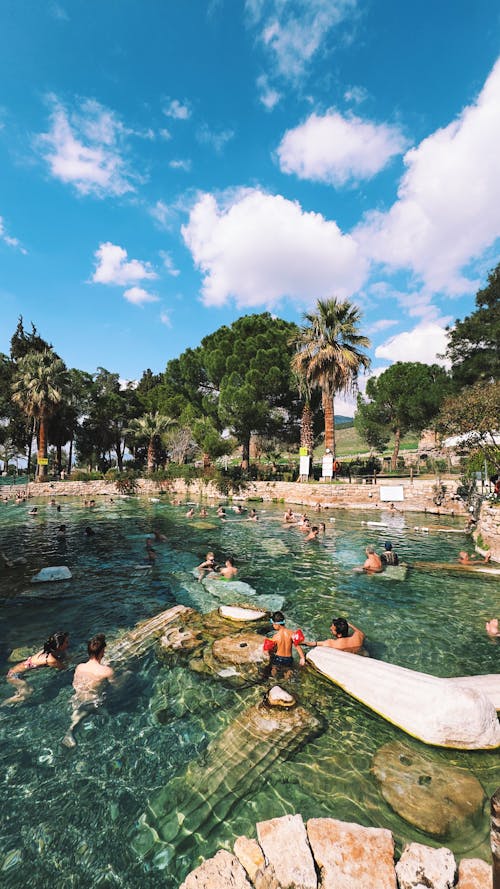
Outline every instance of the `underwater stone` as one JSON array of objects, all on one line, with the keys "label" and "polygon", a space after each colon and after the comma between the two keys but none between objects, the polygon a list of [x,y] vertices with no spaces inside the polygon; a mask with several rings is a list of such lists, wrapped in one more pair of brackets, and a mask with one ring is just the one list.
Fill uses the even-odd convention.
[{"label": "underwater stone", "polygon": [[394,843],[392,833],[387,829],[363,827],[359,825],[328,818],[318,818],[307,821],[307,834],[316,862],[321,874],[321,889],[396,889],[396,880],[394,868]]},{"label": "underwater stone", "polygon": [[266,700],[269,705],[273,707],[280,707],[287,708],[295,706],[296,702],[295,698],[290,694],[279,686],[275,685],[269,690],[266,696]]},{"label": "underwater stone", "polygon": [[296,814],[270,820],[256,824],[258,840],[264,852],[266,859],[273,868],[277,880],[282,889],[317,889],[317,880],[314,862],[309,845],[306,830],[301,815]]},{"label": "underwater stone", "polygon": [[212,652],[217,661],[227,664],[235,664],[239,665],[252,664],[265,664],[269,663],[269,656],[263,650],[263,637],[255,634],[243,633],[237,636],[226,636],[221,639],[215,641],[212,647]]},{"label": "underwater stone", "polygon": [[436,761],[413,750],[408,745],[395,741],[381,747],[373,759],[372,771],[379,782],[384,799],[404,820],[425,832],[438,837],[459,833],[468,821],[476,822],[481,819],[486,795],[479,781],[467,771]]},{"label": "underwater stone", "polygon": [[417,843],[412,843],[405,846],[401,857],[396,867],[399,889],[452,889],[455,883],[456,864],[452,851],[444,847],[436,849]]}]

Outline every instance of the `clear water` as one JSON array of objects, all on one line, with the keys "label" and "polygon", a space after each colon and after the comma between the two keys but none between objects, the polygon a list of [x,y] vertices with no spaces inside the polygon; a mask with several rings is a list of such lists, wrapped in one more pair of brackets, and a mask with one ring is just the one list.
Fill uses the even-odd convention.
[{"label": "clear water", "polygon": [[[34,692],[23,704],[0,708],[0,779],[2,798],[0,837],[0,881],[5,887],[25,888],[57,884],[62,887],[125,887],[131,889],[178,885],[189,869],[243,832],[253,836],[255,821],[299,811],[304,818],[326,816],[392,829],[398,845],[411,840],[440,845],[402,820],[384,801],[370,769],[373,755],[386,742],[400,739],[433,760],[466,768],[478,778],[489,797],[500,783],[499,754],[437,750],[413,741],[309,669],[295,676],[291,684],[301,703],[319,718],[323,729],[286,760],[277,759],[269,770],[247,769],[228,808],[203,794],[207,768],[225,768],[224,733],[235,718],[262,697],[262,687],[234,689],[178,665],[166,669],[151,654],[131,665],[134,675],[123,696],[86,720],[78,730],[76,750],[67,750],[61,743],[70,722],[72,671],[39,670],[28,676]],[[208,549],[236,556],[240,574],[261,595],[283,595],[290,625],[301,626],[309,638],[326,638],[332,617],[343,614],[366,631],[371,656],[441,676],[497,672],[500,648],[483,633],[484,621],[500,610],[499,585],[493,578],[447,573],[411,572],[404,583],[352,573],[369,541],[380,547],[388,536],[404,559],[451,562],[468,541],[459,534],[421,534],[412,530],[415,524],[460,526],[458,520],[384,514],[367,516],[387,521],[387,529],[363,526],[361,512],[323,512],[328,532],[320,544],[306,544],[299,530],[281,525],[283,506],[263,505],[259,524],[233,516],[223,525],[211,514],[212,528],[197,528],[185,518],[185,508],[135,499],[101,502],[93,510],[61,497],[62,512],[40,500],[38,517],[28,517],[28,506],[0,503],[1,549],[10,555],[25,555],[28,565],[0,573],[1,654],[4,677],[8,651],[22,646],[33,652],[53,630],[70,630],[73,664],[84,658],[86,640],[99,630],[113,637],[177,602],[192,605],[188,571],[203,559]],[[488,860],[488,809],[480,823],[445,842],[460,856],[478,855]],[[74,576],[70,582],[33,586],[28,580],[39,567],[57,564],[69,564]],[[150,804],[163,806],[173,825],[171,842],[155,842],[152,817],[144,818]],[[156,545],[158,560],[150,572],[135,569],[145,562],[145,536],[154,526],[167,536],[167,542]],[[194,807],[198,813],[194,833],[183,815]],[[62,521],[68,526],[66,540],[58,540],[55,532]],[[90,523],[97,536],[85,539],[82,531]],[[13,692],[4,680],[0,684],[2,699]]]}]

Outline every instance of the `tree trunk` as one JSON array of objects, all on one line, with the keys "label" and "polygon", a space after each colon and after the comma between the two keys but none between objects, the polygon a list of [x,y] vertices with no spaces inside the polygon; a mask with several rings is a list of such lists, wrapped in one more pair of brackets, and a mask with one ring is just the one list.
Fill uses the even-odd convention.
[{"label": "tree trunk", "polygon": [[[38,458],[47,459],[47,437],[46,420],[44,416],[40,417],[38,449]],[[45,463],[44,465],[38,465],[38,471],[37,480],[41,482],[47,478],[48,471],[48,467]]]},{"label": "tree trunk", "polygon": [[74,439],[73,434],[70,439],[70,444],[68,460],[68,464],[67,468],[68,476],[70,475],[72,466],[72,461],[73,443]]},{"label": "tree trunk", "polygon": [[117,462],[118,468],[120,472],[123,470],[123,456],[121,448],[121,442],[119,438],[116,443],[116,452]]},{"label": "tree trunk", "polygon": [[335,435],[334,412],[334,400],[333,395],[327,395],[323,390],[322,399],[322,404],[324,416],[325,434],[325,450],[329,450],[335,457]]},{"label": "tree trunk", "polygon": [[59,442],[56,446],[56,450],[57,458],[56,456],[57,468],[58,476],[60,476],[62,469],[62,446]]},{"label": "tree trunk", "polygon": [[250,458],[250,434],[242,442],[242,459],[241,468],[244,470],[248,470],[249,466]]},{"label": "tree trunk", "polygon": [[28,439],[28,449],[27,466],[27,470],[28,478],[29,480],[31,465],[32,449],[32,445],[34,429],[34,419],[32,419],[29,426]]},{"label": "tree trunk", "polygon": [[155,467],[156,461],[156,451],[154,439],[150,439],[148,447],[147,458],[147,466],[148,472],[153,472]]},{"label": "tree trunk", "polygon": [[211,468],[211,459],[209,454],[205,452],[204,452],[202,456],[203,460],[203,468],[205,471]]},{"label": "tree trunk", "polygon": [[395,431],[394,450],[391,459],[391,468],[394,472],[397,468],[397,463],[399,451],[401,435],[401,430],[399,426]]},{"label": "tree trunk", "polygon": [[314,439],[313,434],[313,425],[311,408],[309,402],[305,402],[302,412],[301,425],[301,439],[300,441],[301,447],[306,448],[309,456],[311,456],[313,452]]}]

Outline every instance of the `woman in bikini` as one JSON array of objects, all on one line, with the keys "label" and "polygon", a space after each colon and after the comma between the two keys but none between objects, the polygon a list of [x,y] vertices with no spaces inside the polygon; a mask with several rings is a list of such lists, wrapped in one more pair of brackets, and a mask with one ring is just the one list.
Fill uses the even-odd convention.
[{"label": "woman in bikini", "polygon": [[33,691],[22,675],[27,671],[44,667],[53,667],[61,670],[64,666],[64,656],[69,645],[69,634],[65,632],[57,632],[49,637],[41,650],[14,666],[9,670],[6,678],[17,690],[13,696],[4,700],[3,704],[17,703],[25,699]]}]

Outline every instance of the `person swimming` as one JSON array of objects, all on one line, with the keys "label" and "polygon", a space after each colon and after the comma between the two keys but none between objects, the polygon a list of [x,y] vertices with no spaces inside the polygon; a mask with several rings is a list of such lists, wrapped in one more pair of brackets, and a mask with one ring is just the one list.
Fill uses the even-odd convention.
[{"label": "person swimming", "polygon": [[275,632],[271,639],[266,639],[264,643],[264,650],[270,651],[270,659],[271,673],[274,677],[279,669],[285,669],[285,676],[289,676],[293,667],[293,655],[292,657],[293,645],[297,650],[300,660],[299,662],[301,666],[305,666],[305,656],[298,640],[298,631],[295,633],[285,627],[286,621],[283,611],[276,611],[271,614],[270,622]]},{"label": "person swimming", "polygon": [[499,621],[497,618],[493,618],[486,622],[485,626],[487,634],[492,637],[499,637],[500,635]]},{"label": "person swimming", "polygon": [[220,568],[219,574],[221,579],[230,580],[234,579],[238,571],[234,564],[234,560],[229,556],[225,561],[225,565]]},{"label": "person swimming", "polygon": [[52,667],[58,669],[64,669],[64,656],[69,644],[69,632],[57,632],[49,636],[42,649],[9,669],[6,679],[17,689],[16,693],[3,701],[3,705],[23,701],[32,693],[32,689],[23,677],[27,671],[44,667]]},{"label": "person swimming", "polygon": [[105,634],[99,633],[87,642],[88,661],[80,664],[76,667],[73,681],[74,695],[71,724],[63,741],[64,745],[71,748],[76,746],[76,741],[74,737],[74,731],[77,725],[90,713],[94,712],[102,702],[102,691],[106,682],[113,682],[115,674],[113,669],[109,666],[101,663],[105,653],[106,645]]}]

